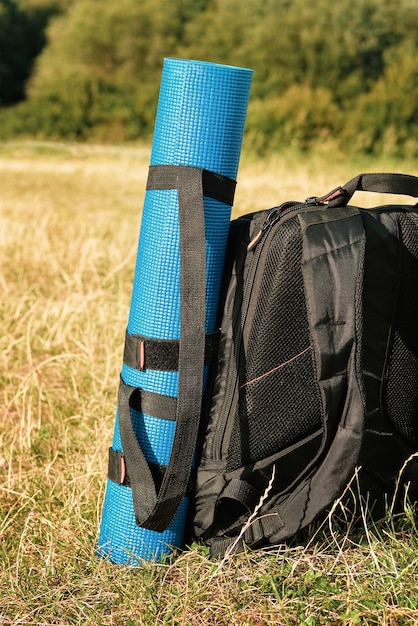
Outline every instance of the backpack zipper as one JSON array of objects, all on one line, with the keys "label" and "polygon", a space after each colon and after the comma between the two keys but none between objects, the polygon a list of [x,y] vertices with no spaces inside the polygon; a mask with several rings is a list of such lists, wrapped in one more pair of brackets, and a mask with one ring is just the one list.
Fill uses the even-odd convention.
[{"label": "backpack zipper", "polygon": [[289,201],[282,204],[281,205],[270,210],[261,228],[248,244],[247,251],[250,251],[256,247],[260,241],[276,222],[280,220],[285,215],[291,214],[294,212],[307,207],[319,206],[323,206],[324,204],[321,199],[315,196],[311,196],[306,199],[305,202],[295,201]]},{"label": "backpack zipper", "polygon": [[[233,342],[240,350],[245,322],[249,306],[253,284],[260,257],[269,234],[274,226],[286,215],[292,214],[300,209],[322,204],[318,198],[310,197],[304,202],[289,201],[271,209],[268,213],[259,231],[250,241],[247,247],[247,251],[253,251],[253,257],[250,262],[244,288],[241,309],[241,316],[234,321],[233,336],[237,340]],[[229,414],[238,390],[238,378],[237,373],[239,366],[239,352],[230,361],[228,369],[225,396],[213,441],[213,459],[219,461],[222,456],[222,445]],[[234,367],[230,364],[234,362]]]}]

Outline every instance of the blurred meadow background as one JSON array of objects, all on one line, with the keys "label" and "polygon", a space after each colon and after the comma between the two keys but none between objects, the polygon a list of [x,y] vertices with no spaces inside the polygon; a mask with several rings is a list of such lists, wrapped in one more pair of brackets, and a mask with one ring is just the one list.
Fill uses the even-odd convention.
[{"label": "blurred meadow background", "polygon": [[[324,193],[364,171],[398,171],[417,175],[418,76],[417,53],[418,6],[414,0],[352,0],[307,2],[300,0],[0,0],[0,611],[0,624],[63,625],[223,625],[409,625],[418,624],[418,537],[416,512],[408,505],[404,514],[356,527],[341,526],[333,515],[314,527],[302,542],[265,552],[245,553],[221,562],[211,561],[204,546],[194,544],[167,564],[150,564],[134,569],[115,566],[95,556],[106,476],[107,450],[112,440],[118,384],[163,57],[180,56],[254,68],[254,77],[233,216]],[[389,198],[359,193],[355,200],[364,207],[385,203]]]}]

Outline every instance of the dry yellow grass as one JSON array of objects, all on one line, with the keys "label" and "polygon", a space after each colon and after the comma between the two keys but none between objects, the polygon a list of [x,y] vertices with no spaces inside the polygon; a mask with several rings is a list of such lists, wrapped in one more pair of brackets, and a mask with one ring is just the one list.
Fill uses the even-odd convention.
[{"label": "dry yellow grass", "polygon": [[[170,565],[151,565],[137,571],[113,566],[95,555],[107,459],[114,423],[117,390],[149,157],[149,146],[112,147],[22,143],[0,145],[0,624],[116,624],[132,626],[146,624],[234,624],[259,626],[263,624],[418,624],[417,574],[418,568],[416,522],[412,513],[364,533],[342,534],[332,523],[317,532],[315,541],[306,546],[283,547],[270,554],[245,554],[217,565],[208,560],[204,549],[196,546],[182,554]],[[257,160],[244,153],[239,176],[234,215],[328,191],[361,171],[401,169],[413,174],[413,164],[352,162],[322,154],[302,157],[292,153]],[[378,204],[383,198],[374,197],[369,203]]]}]

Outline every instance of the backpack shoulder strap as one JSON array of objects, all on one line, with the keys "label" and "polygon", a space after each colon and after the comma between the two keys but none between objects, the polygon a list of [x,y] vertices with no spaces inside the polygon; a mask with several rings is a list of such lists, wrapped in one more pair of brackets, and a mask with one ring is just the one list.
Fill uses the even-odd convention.
[{"label": "backpack shoulder strap", "polygon": [[278,498],[269,512],[276,511],[281,521],[280,528],[269,535],[269,542],[275,542],[293,536],[297,531],[309,524],[339,496],[354,473],[362,442],[364,427],[364,392],[360,373],[361,325],[364,256],[365,252],[365,233],[361,213],[355,206],[336,210],[322,209],[299,214],[303,240],[302,268],[317,378],[323,400],[323,416],[324,432],[322,444],[317,456],[311,464],[311,469],[292,493]]}]

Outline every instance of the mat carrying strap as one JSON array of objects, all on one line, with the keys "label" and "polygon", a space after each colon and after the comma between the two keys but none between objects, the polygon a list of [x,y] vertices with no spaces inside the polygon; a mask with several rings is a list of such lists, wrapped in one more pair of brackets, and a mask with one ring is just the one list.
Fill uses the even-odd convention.
[{"label": "mat carrying strap", "polygon": [[[137,390],[121,382],[118,403],[118,414],[124,461],[132,493],[136,523],[143,528],[162,532],[170,525],[187,490],[192,469],[201,411],[204,365],[210,353],[216,353],[211,347],[211,340],[205,337],[206,309],[206,247],[204,205],[203,196],[211,197],[232,206],[236,183],[235,181],[207,170],[187,166],[158,165],[150,167],[146,190],[178,189],[180,244],[180,338],[175,349],[175,360],[178,364],[178,396],[174,399],[176,428],[169,462],[163,473],[156,471],[146,458],[134,431],[130,410],[130,401]],[[108,463],[115,473],[115,450]],[[162,351],[166,350],[165,359],[172,348],[162,341]],[[132,339],[128,339],[130,345],[124,354],[131,353]],[[140,357],[138,369],[147,365]],[[124,478],[123,473],[116,470],[119,479]],[[156,480],[156,475],[160,475],[162,480]]]}]

